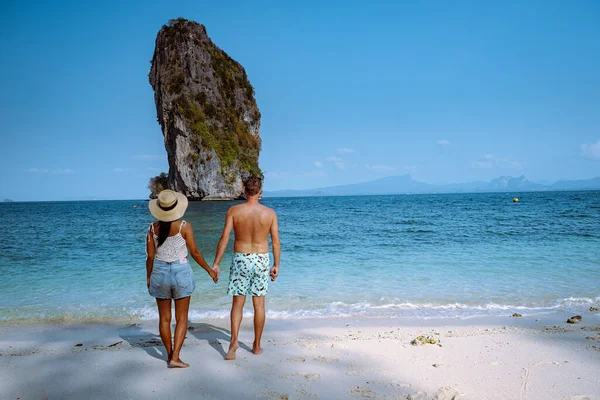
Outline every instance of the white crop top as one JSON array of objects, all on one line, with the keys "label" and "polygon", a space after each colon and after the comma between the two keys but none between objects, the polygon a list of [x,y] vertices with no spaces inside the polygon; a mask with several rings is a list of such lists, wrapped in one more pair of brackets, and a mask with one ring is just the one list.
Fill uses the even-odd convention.
[{"label": "white crop top", "polygon": [[160,247],[156,247],[158,244],[158,237],[154,230],[154,224],[150,224],[150,229],[153,235],[156,252],[156,259],[166,262],[171,262],[188,257],[188,252],[186,242],[181,233],[181,228],[187,224],[183,220],[180,225],[179,232],[175,235],[167,237],[166,239]]}]

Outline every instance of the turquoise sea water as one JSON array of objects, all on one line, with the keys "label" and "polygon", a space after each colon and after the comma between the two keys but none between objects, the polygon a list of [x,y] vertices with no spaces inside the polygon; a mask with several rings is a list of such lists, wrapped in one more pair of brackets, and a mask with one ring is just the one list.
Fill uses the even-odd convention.
[{"label": "turquoise sea water", "polygon": [[[600,192],[564,192],[281,198],[265,198],[262,203],[278,211],[282,246],[282,264],[279,278],[271,287],[267,302],[269,318],[284,318],[350,316],[397,317],[466,317],[480,315],[536,314],[562,310],[580,311],[592,305],[600,306]],[[84,202],[0,203],[0,220],[4,221],[0,242],[0,320],[6,320],[134,318],[153,319],[157,317],[154,300],[146,293],[144,239],[151,218],[145,201],[99,201]],[[191,303],[191,319],[228,316],[230,300],[226,293],[232,242],[223,264],[221,281],[215,286],[205,272],[193,262],[198,284]],[[210,263],[213,259],[226,211],[234,202],[191,202],[184,219],[193,224],[198,246]],[[520,203],[511,202],[516,195]]]}]

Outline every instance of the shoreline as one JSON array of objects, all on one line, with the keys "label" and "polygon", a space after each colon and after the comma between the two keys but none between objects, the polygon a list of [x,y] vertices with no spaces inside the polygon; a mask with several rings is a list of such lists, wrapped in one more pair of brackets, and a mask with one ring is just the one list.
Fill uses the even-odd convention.
[{"label": "shoreline", "polygon": [[[0,398],[199,398],[218,399],[241,398],[272,399],[454,399],[566,399],[571,400],[600,399],[600,314],[587,312],[579,324],[566,324],[565,314],[540,317],[482,317],[466,319],[427,319],[346,318],[286,320],[268,320],[263,337],[264,355],[256,356],[249,352],[253,340],[252,320],[245,317],[240,334],[241,347],[236,361],[223,361],[229,338],[228,319],[190,321],[187,339],[182,350],[182,359],[192,365],[186,370],[167,370],[156,321],[133,321],[8,324],[0,324]],[[430,336],[441,344],[412,345],[411,341],[421,335]]]},{"label": "shoreline", "polygon": [[[533,322],[554,321],[558,323],[563,323],[570,317],[577,314],[592,319],[597,318],[600,322],[600,311],[591,311],[590,308],[597,308],[597,302],[582,307],[540,310],[533,310],[516,306],[496,314],[462,314],[446,315],[441,312],[429,310],[431,314],[423,314],[423,310],[410,312],[405,309],[402,315],[379,314],[346,314],[341,311],[338,315],[330,314],[312,315],[300,314],[296,316],[287,311],[266,309],[266,320],[277,324],[291,324],[304,321],[313,321],[320,324],[326,321],[349,320],[371,321],[391,323],[403,326],[409,326],[417,323],[421,325],[436,324],[441,325],[473,322],[495,325],[508,318],[516,322]],[[142,324],[158,322],[158,313],[154,305],[147,308],[154,313],[149,317],[146,313],[130,315],[81,317],[70,315],[39,318],[30,318],[32,317],[0,319],[0,328],[15,326],[86,324],[118,324],[137,323]],[[190,308],[189,321],[229,321],[229,307],[220,312],[208,311],[199,311],[194,308]],[[251,306],[245,305],[243,319],[253,318],[253,311]],[[522,316],[518,318],[512,317],[515,312]]]}]

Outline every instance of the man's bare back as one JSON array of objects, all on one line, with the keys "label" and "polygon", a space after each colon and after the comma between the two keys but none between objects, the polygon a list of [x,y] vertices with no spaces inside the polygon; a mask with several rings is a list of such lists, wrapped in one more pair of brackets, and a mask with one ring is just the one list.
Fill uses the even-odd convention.
[{"label": "man's bare back", "polygon": [[247,203],[239,205],[233,206],[228,213],[232,219],[235,239],[234,246],[234,251],[242,253],[269,253],[269,247],[268,236],[271,231],[276,215],[273,210],[260,204],[254,204]]},{"label": "man's bare back", "polygon": [[235,253],[260,254],[269,254],[269,242],[268,238],[270,233],[273,250],[274,262],[270,272],[271,280],[275,280],[278,276],[280,259],[280,245],[277,216],[275,211],[258,203],[261,191],[258,195],[248,196],[246,203],[234,206],[228,210],[221,238],[217,247],[217,252],[213,265],[213,269],[220,275],[220,262],[224,254],[230,235],[233,229],[235,238],[234,247]]}]

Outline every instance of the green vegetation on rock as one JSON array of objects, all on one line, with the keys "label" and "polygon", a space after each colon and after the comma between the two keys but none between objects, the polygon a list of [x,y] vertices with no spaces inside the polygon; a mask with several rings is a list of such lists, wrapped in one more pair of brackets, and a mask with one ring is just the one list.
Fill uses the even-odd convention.
[{"label": "green vegetation on rock", "polygon": [[[187,121],[192,131],[191,142],[194,149],[207,148],[214,150],[220,161],[225,176],[235,162],[239,168],[257,176],[262,176],[262,172],[258,166],[258,158],[260,150],[261,142],[259,137],[251,134],[249,124],[245,121],[240,121],[235,113],[223,107],[217,107],[207,102],[200,106],[194,101],[189,101],[185,95],[180,95],[175,101],[178,111]],[[197,95],[193,99],[202,98],[201,94]]]}]

